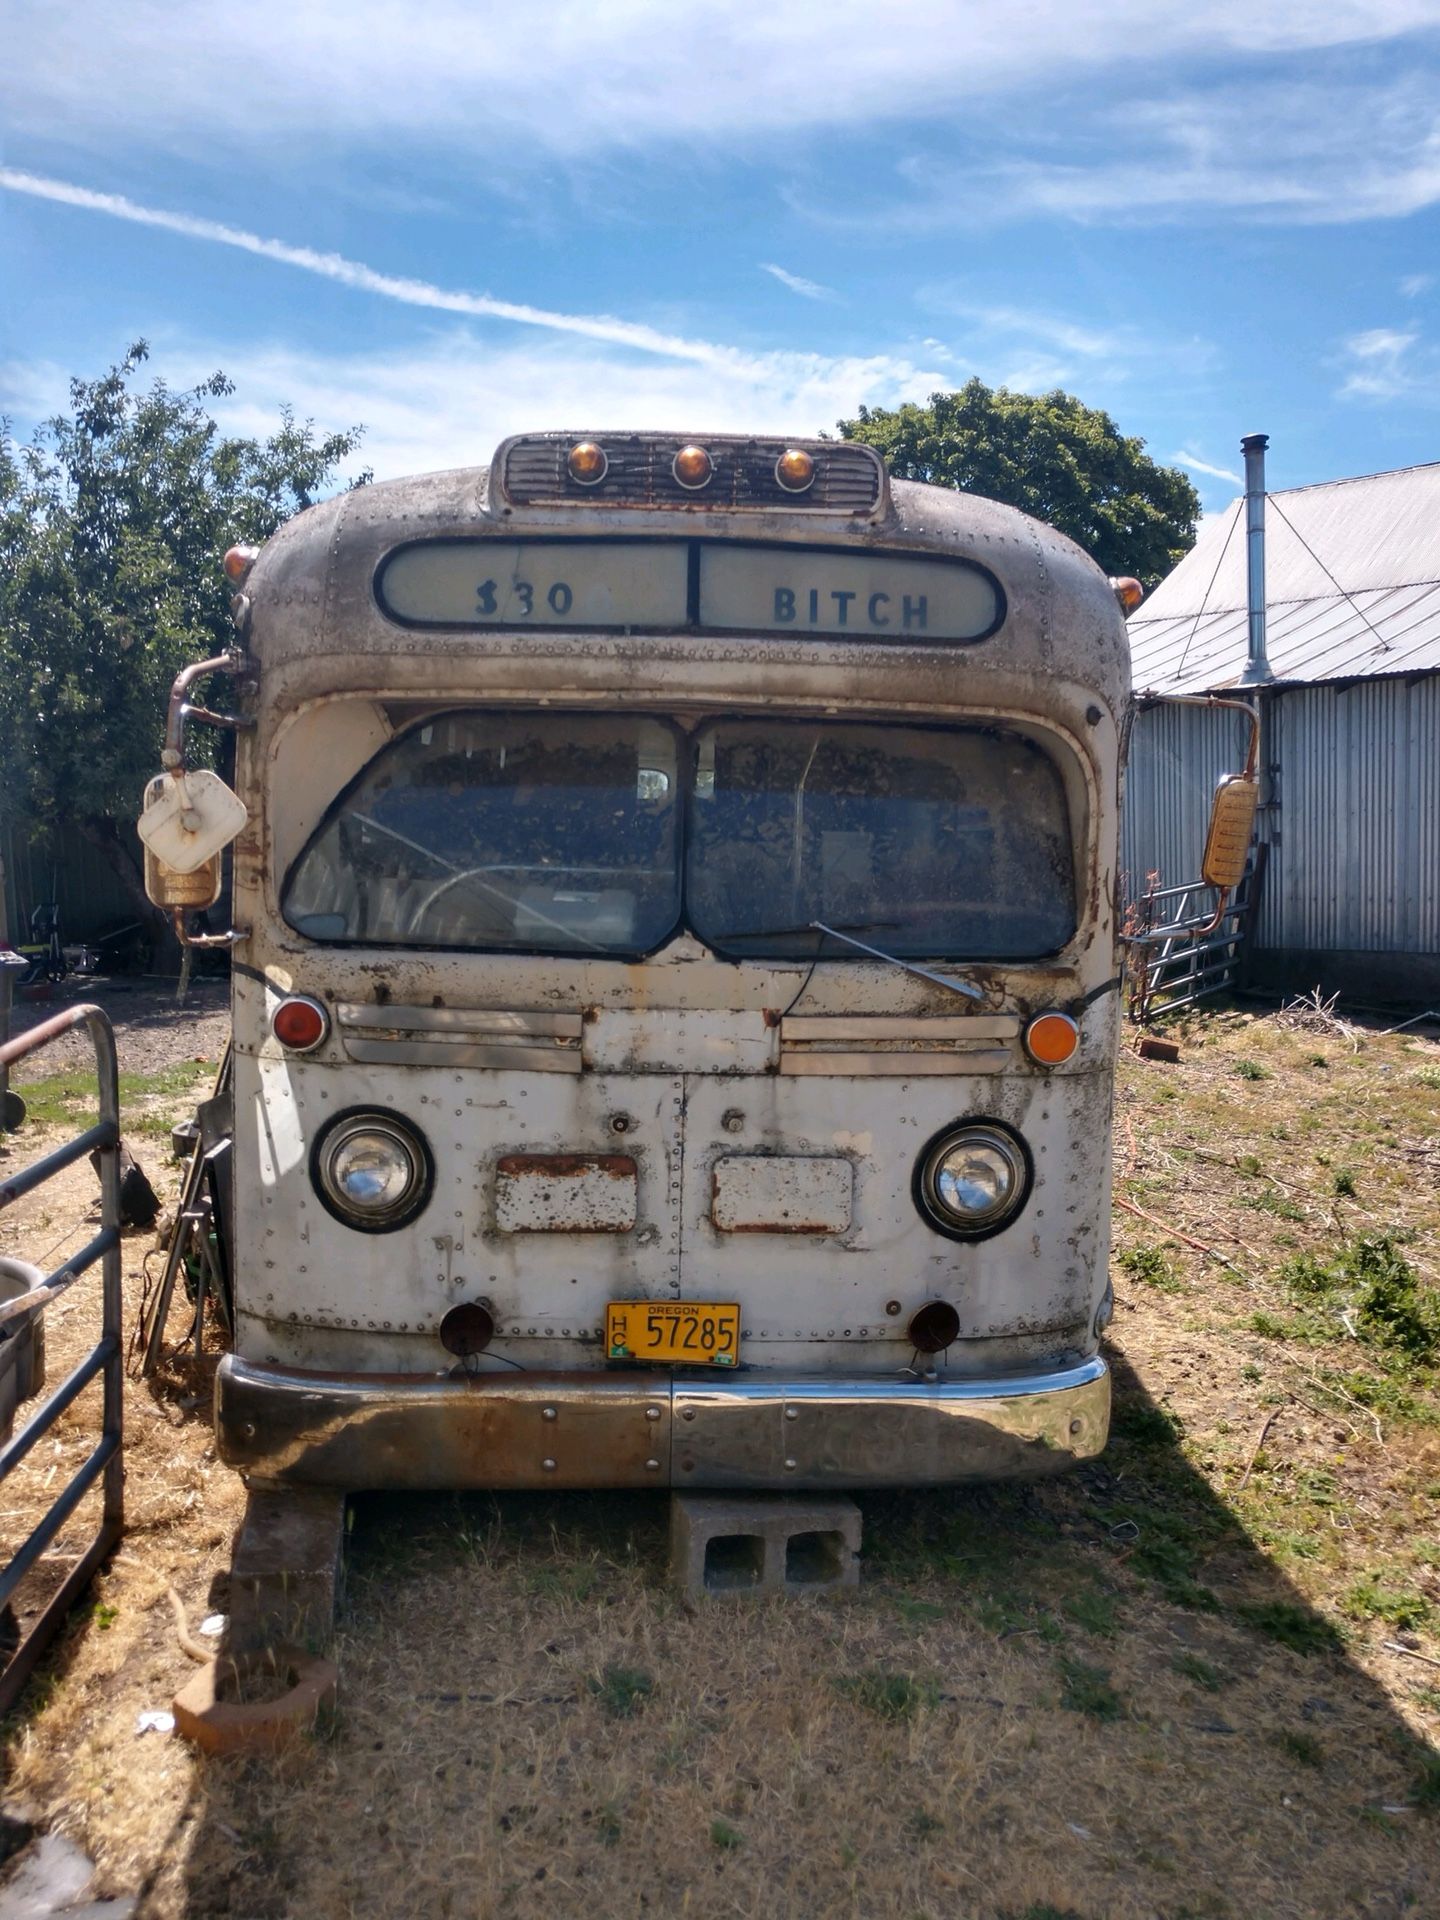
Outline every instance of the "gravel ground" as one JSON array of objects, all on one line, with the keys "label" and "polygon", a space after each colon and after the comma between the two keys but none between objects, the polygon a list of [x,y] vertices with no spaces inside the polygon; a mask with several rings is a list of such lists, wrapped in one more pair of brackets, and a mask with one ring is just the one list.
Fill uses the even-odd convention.
[{"label": "gravel ground", "polygon": [[[69,1006],[85,1003],[98,1004],[111,1018],[115,1031],[120,1072],[146,1075],[195,1057],[218,1058],[230,1033],[229,981],[208,978],[192,982],[183,1006],[177,1006],[175,981],[155,978],[126,979],[94,978],[69,980],[51,989],[53,997],[44,1001],[15,1000],[10,1031],[15,1037]],[[88,1065],[93,1056],[89,1038],[82,1030],[61,1039],[23,1064],[11,1076],[18,1088],[29,1080]]]}]

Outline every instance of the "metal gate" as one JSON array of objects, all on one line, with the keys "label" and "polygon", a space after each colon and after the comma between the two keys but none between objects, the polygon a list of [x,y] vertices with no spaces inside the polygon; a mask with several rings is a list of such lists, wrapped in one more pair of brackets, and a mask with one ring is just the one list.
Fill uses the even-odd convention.
[{"label": "metal gate", "polygon": [[1258,903],[1263,861],[1252,860],[1240,884],[1216,915],[1216,889],[1199,880],[1167,888],[1151,886],[1135,904],[1127,932],[1132,941],[1132,962],[1127,978],[1127,1006],[1131,1020],[1140,1024],[1230,989],[1238,983],[1240,966]]},{"label": "metal gate", "polygon": [[17,1436],[10,1439],[8,1419],[0,1427],[0,1509],[5,1480],[92,1381],[103,1378],[102,1428],[92,1451],[0,1573],[0,1609],[5,1607],[93,1485],[102,1484],[103,1506],[97,1531],[0,1673],[0,1715],[14,1703],[44,1649],[97,1568],[117,1543],[123,1530],[123,1363],[119,1193],[119,1113],[116,1050],[109,1018],[96,1006],[80,1005],[61,1013],[0,1048],[0,1067],[7,1069],[79,1026],[86,1026],[95,1050],[99,1117],[96,1124],[18,1173],[0,1180],[0,1209],[6,1208],[91,1152],[98,1154],[101,1194],[101,1229],[78,1253],[15,1297],[0,1302],[0,1331],[11,1345],[37,1326],[46,1306],[98,1261],[101,1265],[102,1327],[98,1343],[36,1409]]}]

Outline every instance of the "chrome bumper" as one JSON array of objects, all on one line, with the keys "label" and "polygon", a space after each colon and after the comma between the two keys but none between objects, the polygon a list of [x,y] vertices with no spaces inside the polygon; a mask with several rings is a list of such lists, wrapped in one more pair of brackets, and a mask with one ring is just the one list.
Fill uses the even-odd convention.
[{"label": "chrome bumper", "polygon": [[221,1363],[215,1391],[219,1455],[231,1466],[258,1479],[345,1489],[598,1488],[634,1487],[804,1489],[932,1485],[1054,1473],[1100,1453],[1107,1437],[1110,1399],[1109,1369],[1099,1355],[1057,1373],[933,1382],[823,1377],[783,1380],[757,1373],[713,1381],[691,1375],[613,1371],[475,1377],[350,1376],[261,1368],[230,1355]]}]

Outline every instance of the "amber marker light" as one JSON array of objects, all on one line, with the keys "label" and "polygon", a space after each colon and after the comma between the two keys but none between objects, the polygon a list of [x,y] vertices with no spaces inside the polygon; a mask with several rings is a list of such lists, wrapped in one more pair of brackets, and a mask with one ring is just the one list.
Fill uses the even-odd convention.
[{"label": "amber marker light", "polygon": [[608,458],[603,448],[595,441],[585,440],[572,446],[567,456],[567,470],[571,478],[579,484],[587,486],[596,485],[604,479],[608,469]]},{"label": "amber marker light", "polygon": [[1073,1056],[1079,1045],[1079,1030],[1075,1021],[1063,1013],[1048,1012],[1039,1015],[1030,1021],[1024,1032],[1024,1043],[1031,1057],[1042,1066],[1051,1067],[1063,1064]]},{"label": "amber marker light", "polygon": [[234,545],[225,553],[222,564],[224,573],[231,582],[238,584],[242,582],[258,557],[259,549],[252,545]]},{"label": "amber marker light", "polygon": [[329,1017],[323,1005],[306,996],[291,996],[281,1001],[273,1014],[271,1024],[276,1039],[290,1052],[302,1053],[312,1051],[322,1043],[329,1031]]},{"label": "amber marker light", "polygon": [[1138,608],[1144,597],[1144,588],[1136,578],[1127,577],[1111,577],[1109,583],[1124,613],[1128,615]]},{"label": "amber marker light", "polygon": [[783,452],[777,460],[775,468],[775,477],[780,487],[789,492],[796,493],[806,491],[813,483],[816,471],[814,457],[804,449],[790,448]]},{"label": "amber marker light", "polygon": [[708,484],[714,473],[714,463],[708,449],[692,443],[684,446],[675,455],[672,468],[674,478],[680,486],[688,490],[699,490]]}]

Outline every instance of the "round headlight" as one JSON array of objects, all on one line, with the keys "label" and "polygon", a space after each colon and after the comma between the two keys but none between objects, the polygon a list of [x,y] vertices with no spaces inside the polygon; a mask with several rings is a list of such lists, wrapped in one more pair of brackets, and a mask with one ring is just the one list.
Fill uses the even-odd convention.
[{"label": "round headlight", "polygon": [[318,1196],[331,1214],[356,1230],[382,1233],[403,1226],[416,1217],[428,1201],[433,1180],[433,1163],[423,1136],[407,1122],[384,1112],[357,1110],[337,1116],[318,1137],[311,1169]]},{"label": "round headlight", "polygon": [[1018,1213],[1028,1195],[1031,1178],[1031,1161],[1021,1138],[999,1122],[980,1121],[947,1130],[930,1143],[917,1164],[915,1186],[918,1206],[933,1227],[953,1238],[980,1239],[1000,1230]]}]

